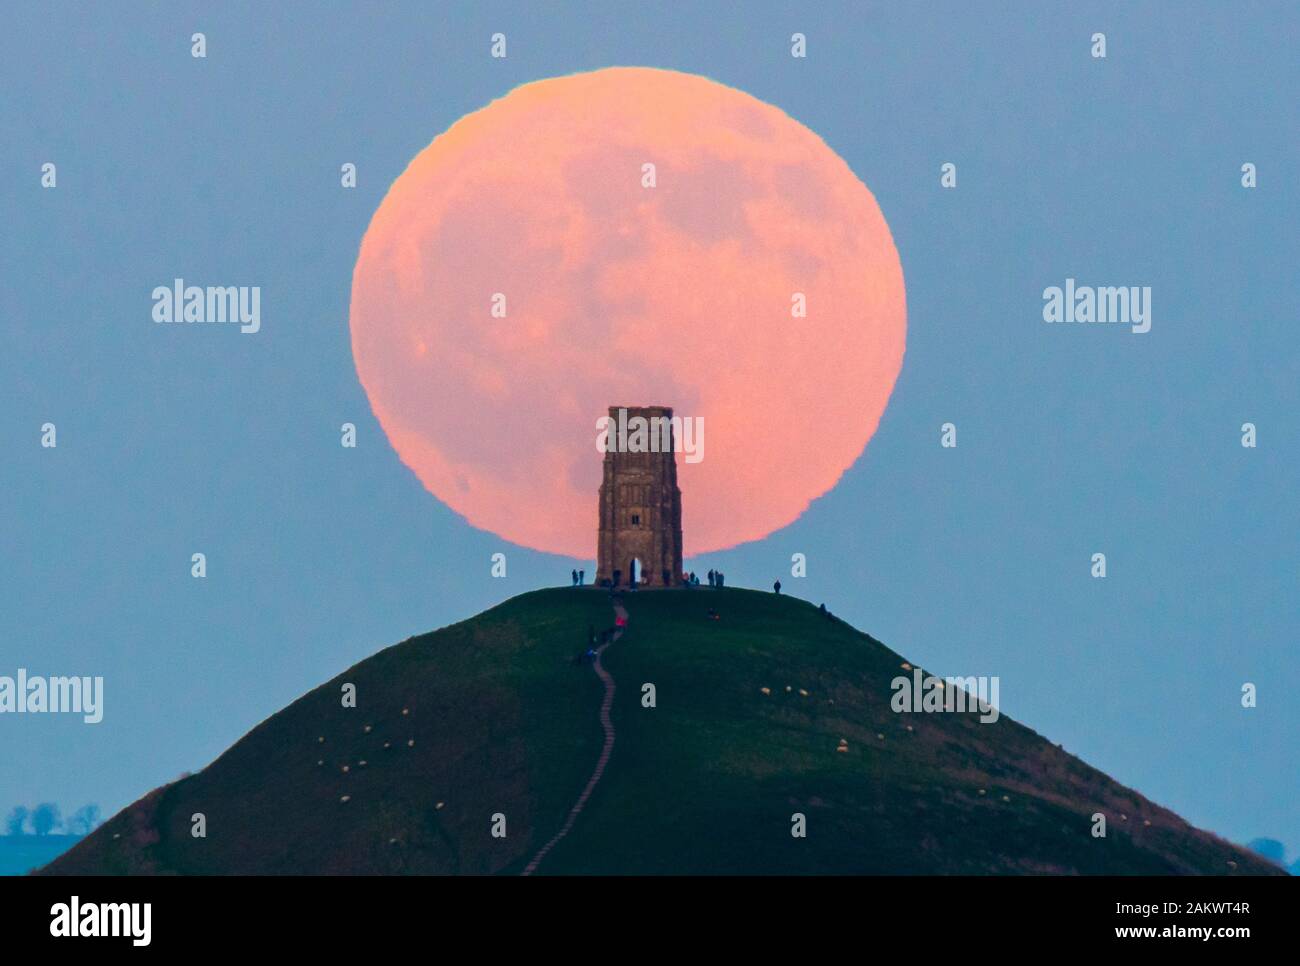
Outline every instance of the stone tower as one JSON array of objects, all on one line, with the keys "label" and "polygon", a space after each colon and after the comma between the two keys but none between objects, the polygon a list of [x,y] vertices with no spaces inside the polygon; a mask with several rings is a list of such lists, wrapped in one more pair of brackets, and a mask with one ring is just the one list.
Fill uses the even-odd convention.
[{"label": "stone tower", "polygon": [[[638,584],[661,587],[676,585],[682,574],[681,494],[677,484],[675,452],[676,440],[671,407],[611,407],[600,491],[597,581],[620,585],[630,582],[632,562],[637,561]],[[643,425],[646,432],[636,432]]]}]

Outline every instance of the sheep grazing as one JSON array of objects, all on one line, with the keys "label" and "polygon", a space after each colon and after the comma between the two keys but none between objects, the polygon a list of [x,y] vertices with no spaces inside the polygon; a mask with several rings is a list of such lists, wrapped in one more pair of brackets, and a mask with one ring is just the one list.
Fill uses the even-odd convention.
[{"label": "sheep grazing", "polygon": [[804,689],[799,689],[799,694],[804,697],[809,697],[809,692]]},{"label": "sheep grazing", "polygon": [[784,688],[786,693],[791,693],[792,691],[792,687],[788,685]]},{"label": "sheep grazing", "polygon": [[912,670],[912,666],[908,662],[904,661],[900,666],[902,670],[908,671]]},{"label": "sheep grazing", "polygon": [[839,753],[847,753],[848,749],[847,745],[841,745],[836,747],[836,751]]},{"label": "sheep grazing", "polygon": [[364,726],[363,732],[369,734],[372,730],[372,725],[368,724]]},{"label": "sheep grazing", "polygon": [[343,773],[348,773],[350,770],[350,766],[346,765],[342,765],[341,770]]},{"label": "sheep grazing", "polygon": [[401,714],[404,716],[409,715],[409,708],[403,708]]},{"label": "sheep grazing", "polygon": [[340,799],[340,803],[346,803],[350,801],[350,795],[343,795]]},{"label": "sheep grazing", "polygon": [[986,790],[982,788],[978,790],[978,795],[982,796],[986,795]]},{"label": "sheep grazing", "polygon": [[358,764],[359,764],[359,767],[366,767],[368,761],[364,760],[360,760]]},{"label": "sheep grazing", "polygon": [[325,737],[321,735],[318,739],[318,743],[324,743],[325,741]]},{"label": "sheep grazing", "polygon": [[1010,800],[1009,796],[1005,795],[1002,796],[1002,801],[1005,802],[1010,802]]},{"label": "sheep grazing", "polygon": [[763,695],[767,696],[771,694],[771,689],[768,687],[763,687],[759,689]]},{"label": "sheep grazing", "polygon": [[877,738],[882,741],[886,738],[885,737],[882,733],[877,733]]},{"label": "sheep grazing", "polygon": [[436,810],[440,810],[445,806],[445,802],[440,801],[436,803],[435,808]]},{"label": "sheep grazing", "polygon": [[1145,827],[1150,827],[1152,823],[1148,820],[1144,820],[1143,824],[1144,824]]},{"label": "sheep grazing", "polygon": [[407,743],[408,747],[414,747],[415,743],[415,739],[409,739]]}]

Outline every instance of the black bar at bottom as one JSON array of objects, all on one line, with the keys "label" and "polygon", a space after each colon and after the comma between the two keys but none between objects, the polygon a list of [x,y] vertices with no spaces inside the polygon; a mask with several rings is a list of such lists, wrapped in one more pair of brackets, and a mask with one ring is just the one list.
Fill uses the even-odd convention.
[{"label": "black bar at bottom", "polygon": [[536,952],[558,950],[572,942],[589,951],[596,937],[630,953],[640,945],[711,940],[731,948],[791,943],[815,954],[833,935],[870,949],[897,946],[917,952],[1117,948],[1185,950],[1194,945],[1224,953],[1284,943],[1292,937],[1299,893],[1292,878],[974,878],[442,878],[15,878],[0,879],[0,935],[7,952],[30,948],[75,950],[93,955],[115,948],[130,954],[257,951],[283,946],[305,953],[415,949],[434,941],[441,955],[456,955],[448,944],[478,941],[487,952],[508,944]]}]

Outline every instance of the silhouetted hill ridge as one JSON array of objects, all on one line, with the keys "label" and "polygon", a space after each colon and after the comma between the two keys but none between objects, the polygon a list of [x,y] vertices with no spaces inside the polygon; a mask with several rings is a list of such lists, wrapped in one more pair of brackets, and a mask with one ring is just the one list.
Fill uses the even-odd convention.
[{"label": "silhouetted hill ridge", "polygon": [[[1137,873],[1278,874],[1278,866],[1188,824],[1005,716],[983,725],[974,714],[892,712],[890,682],[905,671],[899,654],[804,601],[745,589],[625,593],[630,627],[602,658],[618,686],[611,717],[618,733],[611,760],[583,814],[538,869],[538,873]],[[604,690],[589,666],[571,660],[586,646],[588,626],[598,631],[613,622],[609,596],[600,590],[564,588],[525,593],[471,619],[381,650],[262,722],[203,771],[149,793],[44,869],[43,873],[203,874],[516,873],[559,828],[596,762],[603,736],[596,716]],[[343,684],[356,685],[357,708],[341,705]],[[806,815],[806,838],[790,835],[795,812]],[[1107,815],[1106,838],[1091,835],[1096,812]],[[206,819],[206,838],[190,835],[196,813]],[[491,835],[496,815],[505,816],[505,838]],[[642,706],[645,684],[654,685],[655,707]]]}]

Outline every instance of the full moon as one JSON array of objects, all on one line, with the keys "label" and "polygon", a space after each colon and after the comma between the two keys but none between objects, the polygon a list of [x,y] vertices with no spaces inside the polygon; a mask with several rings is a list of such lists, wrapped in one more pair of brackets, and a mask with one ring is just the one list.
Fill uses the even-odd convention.
[{"label": "full moon", "polygon": [[758,539],[796,520],[860,456],[878,425],[901,367],[906,331],[905,281],[891,233],[871,191],[821,138],[773,105],[704,77],[650,68],[612,68],[528,83],[457,121],[419,153],[392,185],[369,225],[354,270],[350,317],[354,362],[375,414],[398,456],[430,492],[477,527],[529,548],[588,559],[594,557],[601,464],[596,421],[613,405],[664,405],[703,424],[699,462],[677,458],[687,557]]}]

